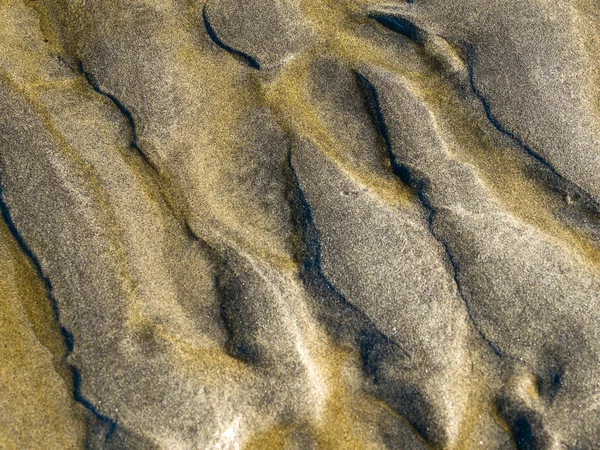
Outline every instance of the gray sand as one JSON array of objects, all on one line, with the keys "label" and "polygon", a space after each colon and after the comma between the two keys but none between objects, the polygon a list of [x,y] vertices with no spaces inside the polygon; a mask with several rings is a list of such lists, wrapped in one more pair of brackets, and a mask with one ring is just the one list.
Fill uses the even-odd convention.
[{"label": "gray sand", "polygon": [[132,1],[8,0],[0,3],[0,203],[5,229],[0,236],[4,271],[0,276],[2,346],[12,365],[0,379],[0,396],[15,396],[16,413],[0,400],[0,448],[166,449],[308,449],[313,448],[600,449],[600,127],[598,118],[600,69],[600,9],[590,1],[442,0],[378,3],[372,0]]}]

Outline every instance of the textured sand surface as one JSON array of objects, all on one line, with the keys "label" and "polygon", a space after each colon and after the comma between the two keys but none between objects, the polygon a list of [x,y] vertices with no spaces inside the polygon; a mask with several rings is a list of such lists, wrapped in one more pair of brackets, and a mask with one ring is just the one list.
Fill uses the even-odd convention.
[{"label": "textured sand surface", "polygon": [[0,0],[0,449],[600,449],[600,4],[595,0],[242,0]]}]

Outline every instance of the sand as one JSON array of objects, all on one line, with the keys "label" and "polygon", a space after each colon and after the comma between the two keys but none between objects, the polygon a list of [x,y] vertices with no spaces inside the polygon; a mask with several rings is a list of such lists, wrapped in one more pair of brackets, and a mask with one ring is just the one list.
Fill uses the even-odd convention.
[{"label": "sand", "polygon": [[0,448],[29,449],[598,449],[600,439],[600,8],[594,1],[488,0],[382,2],[370,0],[81,0],[3,0],[0,11]]}]

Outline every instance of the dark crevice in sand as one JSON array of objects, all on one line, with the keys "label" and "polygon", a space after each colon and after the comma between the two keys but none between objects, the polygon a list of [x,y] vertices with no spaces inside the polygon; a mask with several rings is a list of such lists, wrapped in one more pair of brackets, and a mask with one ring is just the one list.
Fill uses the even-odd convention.
[{"label": "dark crevice in sand", "polygon": [[[243,324],[244,314],[240,313],[240,302],[243,297],[243,283],[229,265],[223,254],[197,235],[183,215],[178,213],[172,203],[160,187],[161,182],[157,182],[161,195],[170,213],[180,224],[187,237],[208,252],[217,274],[215,278],[215,287],[218,294],[223,324],[228,334],[230,348],[228,353],[233,357],[245,363],[257,365],[259,358],[258,351],[245,337],[245,332],[250,324]],[[86,79],[89,85],[97,92],[110,100],[126,118],[131,130],[132,138],[130,145],[139,155],[144,163],[148,166],[155,175],[160,176],[158,170],[137,144],[137,135],[135,122],[132,114],[118,98],[102,89],[91,74],[85,71],[83,64],[79,61],[79,71]]]},{"label": "dark crevice in sand", "polygon": [[494,127],[498,131],[510,139],[514,144],[523,149],[526,154],[531,157],[544,168],[548,170],[552,175],[558,179],[558,184],[570,186],[577,192],[577,194],[584,198],[586,203],[593,205],[595,212],[600,211],[600,206],[595,198],[574,182],[564,176],[555,169],[544,157],[534,150],[518,136],[504,126],[492,112],[492,107],[489,101],[477,87],[475,79],[474,70],[476,59],[476,53],[472,45],[466,45],[466,61],[468,76],[470,87],[473,93],[483,106],[485,114],[488,120]]},{"label": "dark crevice in sand", "polygon": [[165,193],[161,181],[160,173],[150,159],[138,145],[136,125],[132,114],[117,97],[102,89],[92,75],[86,71],[82,62],[78,60],[78,72],[83,75],[94,91],[110,100],[125,117],[131,130],[132,138],[130,145],[137,153],[145,164],[157,178],[155,181],[168,210],[175,220],[180,224],[185,235],[192,241],[199,245],[208,253],[216,271],[215,287],[220,298],[221,318],[229,337],[230,349],[229,353],[233,357],[247,364],[258,364],[258,352],[252,349],[252,344],[246,342],[244,328],[240,322],[244,315],[236,313],[239,308],[239,301],[242,296],[241,292],[243,283],[229,266],[223,254],[197,235],[192,229],[185,217],[173,204]]},{"label": "dark crevice in sand", "polygon": [[68,357],[72,353],[74,346],[74,342],[72,334],[63,326],[60,320],[60,314],[57,301],[53,294],[53,287],[51,281],[44,273],[39,260],[32,250],[27,244],[21,235],[13,220],[8,207],[5,201],[2,184],[0,181],[0,211],[2,218],[7,226],[10,233],[17,243],[20,249],[30,262],[33,267],[36,274],[43,284],[47,297],[50,301],[54,316],[55,321],[59,328],[66,347],[66,351],[64,359],[71,372],[73,384],[72,390],[75,401],[84,406],[103,427],[107,430],[104,439],[108,439],[117,430],[117,423],[108,417],[99,412],[96,407],[85,398],[81,392],[81,376],[79,370],[74,366],[68,363]]},{"label": "dark crevice in sand", "polygon": [[253,326],[252,322],[244,308],[244,283],[236,274],[234,270],[224,261],[217,267],[217,274],[215,277],[215,287],[218,297],[221,316],[228,338],[228,354],[232,357],[248,365],[257,367],[262,365],[262,361],[260,348],[247,337]]},{"label": "dark crevice in sand", "polygon": [[301,266],[300,277],[308,291],[321,302],[319,308],[324,319],[337,339],[342,338],[350,333],[353,340],[358,333],[358,338],[356,342],[360,348],[365,371],[376,380],[378,358],[372,352],[386,347],[386,352],[392,351],[407,362],[413,359],[412,355],[383,333],[379,331],[366,314],[348,300],[330,281],[324,273],[321,264],[321,245],[318,230],[314,222],[310,206],[303,192],[296,172],[292,163],[291,149],[288,156],[288,165],[290,182],[289,191],[289,202],[295,229],[301,235],[300,242],[296,251],[296,257]]},{"label": "dark crevice in sand", "polygon": [[[290,203],[295,227],[301,235],[301,242],[297,257],[301,264],[300,276],[306,288],[320,302],[317,306],[321,320],[327,325],[327,330],[337,342],[349,343],[358,347],[364,371],[377,389],[373,394],[385,403],[398,414],[406,419],[418,437],[424,442],[430,442],[427,438],[429,434],[427,425],[423,423],[420,416],[411,414],[410,410],[398,409],[388,394],[390,389],[389,381],[382,378],[382,370],[391,363],[400,371],[404,367],[411,367],[414,360],[413,355],[379,330],[366,314],[348,300],[328,279],[321,266],[321,246],[318,230],[313,220],[310,206],[304,195],[296,172],[293,167],[290,150],[289,159],[290,185]],[[394,390],[393,400],[399,396],[406,399],[406,394],[412,390],[409,385],[399,384]]]},{"label": "dark crevice in sand", "polygon": [[507,398],[499,398],[496,403],[499,413],[510,429],[517,450],[534,450],[544,448],[550,448],[549,444],[551,440],[545,431],[539,414],[529,408],[525,407],[521,404],[514,404]]},{"label": "dark crevice in sand", "polygon": [[68,352],[71,352],[73,347],[73,339],[71,334],[60,323],[57,303],[52,293],[53,289],[49,279],[43,274],[41,266],[38,259],[23,239],[13,221],[8,208],[4,200],[3,188],[0,182],[0,209],[2,217],[10,232],[13,238],[17,243],[20,249],[31,263],[37,276],[42,282],[47,296],[50,300],[54,317],[59,326],[64,341]]},{"label": "dark crevice in sand", "polygon": [[227,351],[228,355],[251,367],[260,367],[265,362],[260,347],[253,342],[252,333],[256,327],[248,306],[245,283],[236,272],[225,255],[228,250],[218,250],[194,232],[188,222],[184,220],[184,229],[188,238],[202,248],[208,256],[214,271],[214,287],[217,294],[222,325],[227,334]]},{"label": "dark crevice in sand", "polygon": [[425,34],[423,30],[410,21],[404,18],[396,16],[386,15],[373,13],[368,15],[368,17],[375,20],[388,29],[404,36],[410,40],[420,45],[424,45]]},{"label": "dark crevice in sand", "polygon": [[[208,252],[217,273],[215,281],[215,287],[220,298],[221,318],[229,337],[229,342],[231,347],[229,352],[231,356],[245,363],[252,364],[257,364],[257,352],[250,350],[251,345],[246,343],[239,323],[241,315],[235,313],[236,300],[240,297],[241,282],[237,278],[234,272],[228,265],[224,256],[195,233],[183,215],[179,214],[161,187],[160,180],[155,180],[167,208],[176,221],[180,223],[185,234],[189,239],[199,245]],[[78,61],[78,70],[85,78],[94,91],[110,100],[126,119],[131,130],[132,138],[130,145],[137,153],[148,168],[152,171],[154,175],[160,178],[159,171],[149,158],[139,147],[135,121],[132,114],[117,97],[102,89],[92,75],[85,70],[83,63]]]},{"label": "dark crevice in sand", "polygon": [[244,288],[244,283],[239,277],[222,254],[207,242],[198,236],[191,228],[187,221],[183,224],[188,238],[199,245],[208,253],[215,272],[214,285],[218,298],[221,321],[227,333],[228,349],[228,355],[248,365],[255,366],[260,366],[260,350],[246,336],[252,326],[243,310]]},{"label": "dark crevice in sand", "polygon": [[158,174],[158,171],[156,167],[150,159],[138,146],[138,139],[135,122],[132,113],[124,105],[120,100],[110,93],[102,89],[92,75],[84,69],[83,62],[79,60],[77,69],[80,74],[83,75],[88,83],[94,91],[110,100],[118,109],[126,119],[131,130],[132,138],[130,145],[139,155],[143,161],[154,173]]},{"label": "dark crevice in sand", "polygon": [[398,161],[392,150],[392,144],[380,105],[378,93],[374,85],[362,74],[355,72],[358,83],[364,94],[366,106],[384,142],[386,150],[392,169],[393,174],[399,178],[402,182],[412,187],[415,191],[417,199],[427,212],[428,228],[431,234],[442,246],[451,269],[451,273],[459,295],[464,304],[469,319],[477,333],[488,345],[497,356],[502,356],[502,352],[496,344],[488,338],[475,321],[468,302],[465,298],[459,278],[459,267],[447,243],[442,240],[435,231],[433,222],[437,211],[429,201],[424,192],[428,185],[425,181],[414,176],[413,171]]},{"label": "dark crevice in sand", "polygon": [[[163,183],[165,178],[158,168],[152,161],[150,157],[139,147],[137,129],[135,121],[131,112],[116,96],[102,89],[92,74],[86,71],[82,61],[77,59],[77,73],[83,75],[89,85],[95,92],[108,99],[119,111],[125,118],[131,131],[131,139],[130,146],[140,158],[142,163],[148,168],[164,203],[171,214],[189,236],[189,227],[181,212],[176,207],[173,199],[169,194],[176,190],[171,188],[169,183]],[[70,68],[74,70],[66,61],[62,61]]]},{"label": "dark crevice in sand", "polygon": [[205,5],[202,12],[203,22],[205,27],[208,35],[215,44],[226,51],[240,58],[246,62],[249,66],[255,69],[260,69],[260,65],[256,59],[249,55],[225,44],[217,35],[214,29],[210,23],[207,16],[206,9],[206,5]]},{"label": "dark crevice in sand", "polygon": [[422,60],[441,82],[448,81],[456,90],[460,98],[470,91],[466,77],[466,69],[463,64],[458,63],[457,58],[462,61],[463,57],[461,52],[455,53],[458,48],[452,44],[445,38],[420,27],[408,19],[396,14],[392,15],[373,11],[366,16],[376,21],[381,25],[395,33],[402,35],[416,45]]},{"label": "dark crevice in sand", "polygon": [[[73,367],[73,382],[74,386],[75,400],[81,404],[92,413],[94,417],[98,420],[100,425],[104,428],[104,435],[102,439],[103,442],[109,441],[118,430],[118,425],[117,421],[112,419],[109,417],[104,415],[90,402],[81,395],[81,374],[77,369]],[[88,436],[88,443],[92,437],[93,436]],[[87,444],[86,448],[90,446]]]},{"label": "dark crevice in sand", "polygon": [[518,450],[533,450],[536,448],[535,441],[532,428],[530,423],[523,417],[519,417],[512,423],[512,430],[513,434]]}]

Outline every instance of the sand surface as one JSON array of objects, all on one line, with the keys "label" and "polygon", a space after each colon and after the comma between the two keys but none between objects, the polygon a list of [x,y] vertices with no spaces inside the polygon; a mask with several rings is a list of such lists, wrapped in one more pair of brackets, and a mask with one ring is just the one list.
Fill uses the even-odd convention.
[{"label": "sand surface", "polygon": [[595,0],[34,0],[0,0],[0,449],[552,449],[600,449],[600,4]]}]

